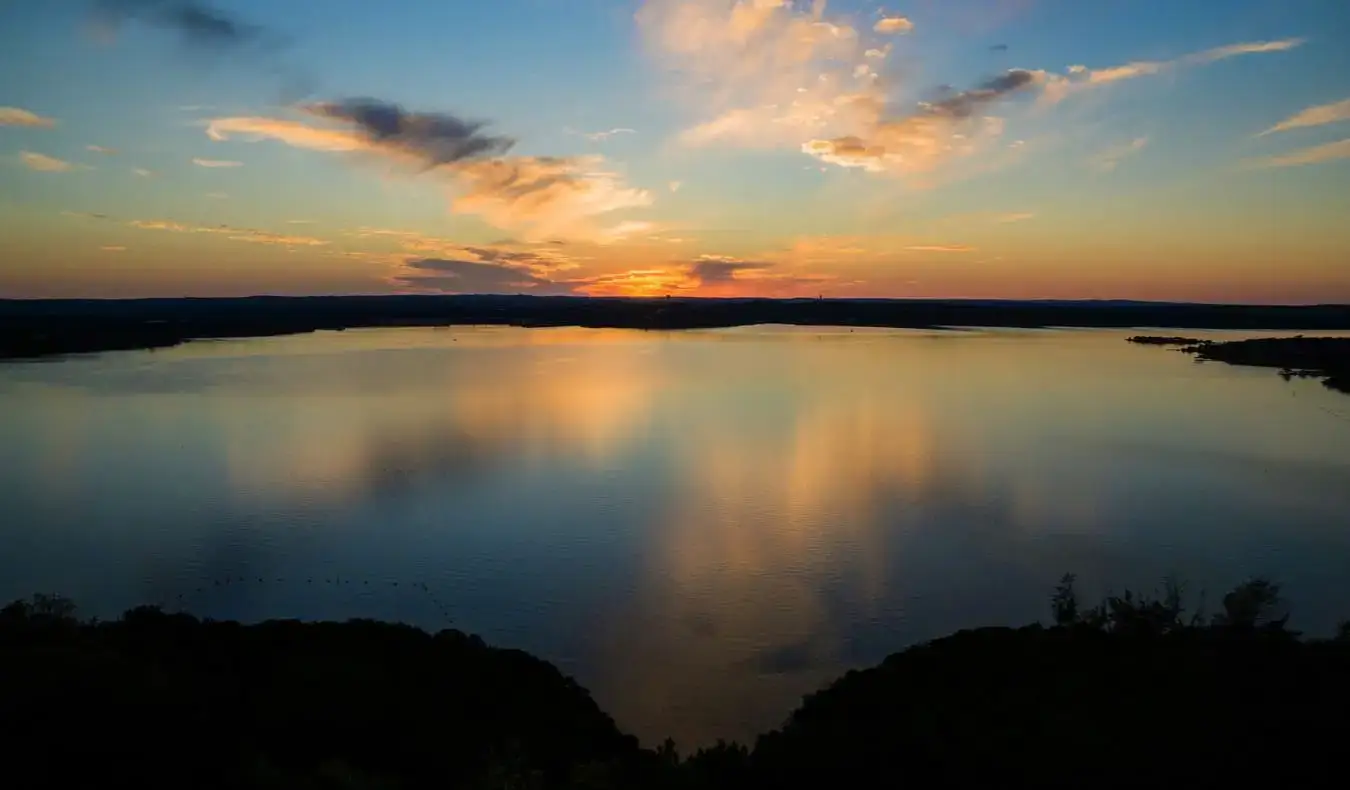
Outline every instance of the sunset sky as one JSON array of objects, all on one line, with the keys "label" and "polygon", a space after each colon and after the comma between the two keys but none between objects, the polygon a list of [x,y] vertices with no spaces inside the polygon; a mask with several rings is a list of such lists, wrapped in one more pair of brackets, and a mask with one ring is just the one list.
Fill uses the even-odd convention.
[{"label": "sunset sky", "polygon": [[1050,298],[1110,298],[1250,302],[1350,302],[1350,3],[1338,0],[912,0],[879,3],[850,0],[385,0],[0,0],[0,297],[129,296],[446,292],[626,295]]}]

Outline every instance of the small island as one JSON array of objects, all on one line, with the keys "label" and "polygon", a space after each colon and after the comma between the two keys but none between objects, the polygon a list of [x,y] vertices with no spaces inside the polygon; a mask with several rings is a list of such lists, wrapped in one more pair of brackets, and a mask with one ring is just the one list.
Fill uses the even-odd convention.
[{"label": "small island", "polygon": [[1128,342],[1147,345],[1178,346],[1180,351],[1195,355],[1197,360],[1222,362],[1237,365],[1276,368],[1284,378],[1320,378],[1325,386],[1335,391],[1350,394],[1350,338],[1326,337],[1307,337],[1301,336],[1286,338],[1261,338],[1230,341],[1213,341],[1171,336],[1134,336],[1127,338]]},{"label": "small island", "polygon": [[1329,639],[1305,639],[1292,630],[1276,584],[1256,578],[1228,593],[1214,615],[1186,611],[1181,585],[1170,582],[1155,596],[1124,593],[1084,607],[1067,575],[1051,596],[1052,623],[968,630],[893,654],[876,667],[850,673],[805,699],[781,727],[746,745],[719,742],[682,756],[670,740],[651,749],[623,733],[582,687],[546,662],[451,629],[433,635],[406,625],[361,620],[309,623],[290,620],[243,625],[142,606],[111,622],[76,619],[73,603],[55,596],[35,596],[0,609],[0,724],[5,730],[7,787],[506,789],[764,790],[876,786],[955,787],[1231,786],[1258,773],[1291,786],[1313,786],[1343,774],[1341,739],[1344,711],[1350,708],[1350,627]]}]

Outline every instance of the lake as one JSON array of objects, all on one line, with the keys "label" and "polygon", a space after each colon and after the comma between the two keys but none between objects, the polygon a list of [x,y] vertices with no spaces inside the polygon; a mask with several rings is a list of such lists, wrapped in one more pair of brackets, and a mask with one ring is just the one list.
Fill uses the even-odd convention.
[{"label": "lake", "polygon": [[[1127,586],[1152,590],[1171,572],[1214,609],[1226,588],[1255,573],[1282,581],[1296,628],[1321,636],[1350,614],[1350,399],[1311,381],[1283,381],[1273,371],[1201,363],[1173,350],[1125,344],[1126,331],[1058,330],[903,331],[760,327],[688,332],[463,327],[353,331],[191,344],[171,349],[0,365],[0,600],[48,591],[73,597],[83,614],[107,617],[144,602],[232,619],[373,617],[465,630],[548,659],[582,682],[621,726],[651,744],[670,734],[684,747],[776,727],[806,692],[908,645],[966,627],[1047,619],[1049,592],[1063,572],[1076,572],[1087,597]],[[1277,333],[1205,333],[1203,338],[1270,336]]]}]

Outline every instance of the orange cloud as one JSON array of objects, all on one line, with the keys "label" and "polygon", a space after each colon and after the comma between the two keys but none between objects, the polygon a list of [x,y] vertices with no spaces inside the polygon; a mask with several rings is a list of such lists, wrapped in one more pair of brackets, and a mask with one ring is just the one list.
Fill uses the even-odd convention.
[{"label": "orange cloud", "polygon": [[56,125],[55,119],[38,115],[30,111],[16,107],[0,107],[0,126],[13,126],[43,128],[50,128]]},{"label": "orange cloud", "polygon": [[723,142],[755,147],[795,147],[810,137],[846,133],[863,102],[876,100],[870,84],[857,85],[852,68],[863,59],[858,31],[846,23],[825,18],[825,3],[791,5],[783,0],[745,0],[730,5],[722,0],[646,0],[636,18],[649,48],[694,86],[699,104],[705,104],[712,117],[683,132],[678,139],[689,146]]},{"label": "orange cloud", "polygon": [[1042,104],[1055,104],[1071,95],[1091,88],[1146,76],[1155,75],[1182,66],[1207,64],[1244,55],[1288,51],[1303,44],[1305,39],[1297,38],[1279,40],[1241,43],[1217,47],[1166,61],[1136,61],[1119,66],[1097,69],[1079,65],[1068,67],[1069,76],[1046,74],[1045,89],[1041,98]]},{"label": "orange cloud", "polygon": [[242,162],[230,160],[220,160],[200,158],[193,158],[192,163],[198,166],[206,168],[235,168],[244,166]]},{"label": "orange cloud", "polygon": [[182,233],[201,233],[225,236],[228,240],[291,247],[313,247],[328,246],[329,242],[311,237],[281,234],[250,228],[241,228],[227,225],[203,226],[160,220],[131,220],[128,225],[135,228],[145,230],[155,230]]},{"label": "orange cloud", "polygon": [[902,16],[886,16],[877,21],[872,29],[879,34],[903,34],[911,32],[914,28],[913,23],[908,19]]},{"label": "orange cloud", "polygon": [[1308,165],[1350,158],[1350,138],[1339,141],[1303,149],[1291,153],[1248,162],[1248,166],[1259,167],[1282,167]]},{"label": "orange cloud", "polygon": [[976,248],[965,245],[934,245],[912,245],[905,248],[906,250],[918,252],[955,253],[967,253],[976,251]]},{"label": "orange cloud", "polygon": [[28,151],[21,151],[19,155],[20,160],[28,169],[41,172],[67,172],[77,169],[78,166],[72,163],[42,154]]},{"label": "orange cloud", "polygon": [[252,140],[273,139],[295,147],[318,151],[360,153],[379,157],[400,166],[427,168],[445,177],[451,185],[451,211],[479,216],[492,225],[517,232],[531,240],[566,239],[606,242],[625,237],[636,227],[629,223],[601,224],[598,219],[613,212],[651,205],[654,199],[649,191],[627,186],[620,174],[606,169],[603,157],[527,157],[457,158],[430,165],[401,141],[373,136],[328,112],[322,116],[336,127],[319,127],[287,120],[258,117],[218,118],[207,123],[206,134],[216,140],[225,140],[236,134]]},{"label": "orange cloud", "polygon": [[1269,134],[1301,128],[1323,125],[1350,120],[1350,98],[1341,101],[1308,108],[1262,132],[1257,136],[1264,136]]}]

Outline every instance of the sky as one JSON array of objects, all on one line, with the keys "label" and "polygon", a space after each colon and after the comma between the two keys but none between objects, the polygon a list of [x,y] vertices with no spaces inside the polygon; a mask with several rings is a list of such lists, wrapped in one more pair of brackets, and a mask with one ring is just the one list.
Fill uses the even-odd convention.
[{"label": "sky", "polygon": [[1350,5],[1342,0],[909,0],[495,0],[489,3],[452,0],[0,0],[0,298],[376,293],[520,293],[548,295],[1055,298],[1267,303],[1350,303]]}]

